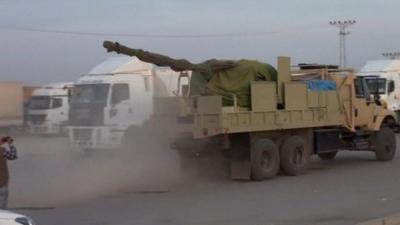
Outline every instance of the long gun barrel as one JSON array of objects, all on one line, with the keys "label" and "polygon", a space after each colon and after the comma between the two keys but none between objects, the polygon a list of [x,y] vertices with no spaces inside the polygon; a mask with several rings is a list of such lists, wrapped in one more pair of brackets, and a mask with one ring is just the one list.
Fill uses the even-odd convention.
[{"label": "long gun barrel", "polygon": [[135,56],[142,61],[154,64],[158,66],[167,66],[174,70],[178,72],[187,70],[199,72],[204,74],[208,74],[217,72],[221,70],[232,68],[238,65],[237,61],[227,60],[217,60],[213,59],[199,64],[192,63],[185,59],[176,59],[163,55],[146,51],[139,49],[130,48],[120,44],[118,42],[104,41],[102,46],[107,49],[107,52],[113,52],[130,56]]}]

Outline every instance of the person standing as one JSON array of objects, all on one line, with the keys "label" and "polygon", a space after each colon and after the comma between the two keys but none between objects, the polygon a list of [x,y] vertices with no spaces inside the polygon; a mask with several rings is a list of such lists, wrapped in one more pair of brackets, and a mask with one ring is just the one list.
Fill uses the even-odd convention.
[{"label": "person standing", "polygon": [[8,193],[9,173],[7,161],[9,160],[13,160],[17,159],[17,151],[14,145],[13,144],[13,139],[9,137],[4,137],[0,139],[0,208],[2,209],[6,209],[7,205],[8,197]]}]

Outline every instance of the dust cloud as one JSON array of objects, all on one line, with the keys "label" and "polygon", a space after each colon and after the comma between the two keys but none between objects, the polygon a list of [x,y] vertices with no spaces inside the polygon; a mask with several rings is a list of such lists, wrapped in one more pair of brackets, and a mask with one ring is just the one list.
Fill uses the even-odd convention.
[{"label": "dust cloud", "polygon": [[179,184],[181,176],[179,158],[176,152],[154,140],[143,146],[134,145],[128,150],[105,150],[86,152],[70,149],[67,138],[46,138],[42,137],[34,138],[23,138],[17,138],[17,145],[19,152],[19,159],[9,164],[11,177],[9,189],[10,193],[9,206],[13,208],[42,207],[55,207],[85,202],[98,198],[108,197],[119,194],[153,192],[169,192]]}]

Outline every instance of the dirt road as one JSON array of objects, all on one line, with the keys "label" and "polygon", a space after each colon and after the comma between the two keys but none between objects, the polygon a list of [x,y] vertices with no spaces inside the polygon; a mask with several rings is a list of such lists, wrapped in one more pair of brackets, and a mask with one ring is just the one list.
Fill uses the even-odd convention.
[{"label": "dirt road", "polygon": [[[50,208],[16,209],[17,211],[30,215],[41,225],[103,225],[110,224],[123,225],[127,224],[144,225],[241,225],[245,224],[262,225],[274,224],[278,225],[301,224],[341,225],[352,224],[400,211],[400,156],[391,162],[384,163],[375,161],[372,153],[343,152],[339,154],[336,160],[330,163],[323,163],[315,157],[312,162],[312,168],[307,175],[296,177],[279,176],[272,180],[261,182],[239,182],[220,177],[196,179],[183,176],[175,165],[176,157],[171,153],[157,158],[157,161],[147,161],[151,155],[141,158],[131,163],[104,153],[95,160],[83,157],[78,152],[72,153],[67,147],[66,139],[42,139],[20,138],[18,141],[21,154],[20,160],[11,165],[12,174],[10,206],[18,208],[31,207],[56,207]],[[110,166],[119,168],[110,171]],[[118,167],[119,163],[126,165]]]}]

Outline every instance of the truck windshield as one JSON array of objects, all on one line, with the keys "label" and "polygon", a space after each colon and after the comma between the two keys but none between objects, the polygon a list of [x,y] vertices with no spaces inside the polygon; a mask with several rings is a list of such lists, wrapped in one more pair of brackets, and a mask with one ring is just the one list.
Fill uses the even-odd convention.
[{"label": "truck windshield", "polygon": [[80,84],[82,85],[77,85],[73,88],[72,95],[71,103],[73,104],[92,103],[101,103],[106,104],[108,96],[109,88],[110,84]]},{"label": "truck windshield", "polygon": [[366,82],[369,90],[371,94],[385,94],[386,92],[386,79],[378,78],[369,78],[371,79],[366,79]]},{"label": "truck windshield", "polygon": [[29,109],[40,110],[50,109],[51,104],[51,100],[50,96],[34,96],[30,99],[29,104]]}]

